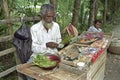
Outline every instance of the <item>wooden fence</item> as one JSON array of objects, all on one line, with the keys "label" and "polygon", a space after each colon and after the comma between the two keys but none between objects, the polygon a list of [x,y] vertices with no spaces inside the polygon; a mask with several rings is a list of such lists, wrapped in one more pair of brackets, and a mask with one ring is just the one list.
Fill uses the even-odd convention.
[{"label": "wooden fence", "polygon": [[[8,55],[10,53],[16,53],[16,51],[15,47],[11,46],[13,47],[0,51],[0,57],[6,55]],[[14,18],[12,19],[8,19],[0,20],[0,24],[4,24],[11,23],[20,22],[21,20],[21,18]],[[14,66],[0,73],[0,78],[5,76],[15,71],[16,70],[16,66]],[[11,41],[13,38],[13,34],[9,35],[1,37],[0,38],[0,43],[5,42]],[[28,17],[24,18],[25,21],[29,21],[40,20],[40,17],[36,16],[37,17]],[[14,55],[16,59],[17,62],[17,58],[16,55]],[[17,64],[16,63],[16,65],[17,65]]]}]

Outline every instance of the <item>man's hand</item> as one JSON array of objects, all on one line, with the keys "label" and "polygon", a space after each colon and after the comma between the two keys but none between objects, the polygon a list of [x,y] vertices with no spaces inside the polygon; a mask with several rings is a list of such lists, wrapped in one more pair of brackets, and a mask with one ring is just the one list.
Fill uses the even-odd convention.
[{"label": "man's hand", "polygon": [[50,48],[57,48],[58,46],[58,44],[54,42],[49,42],[45,44],[47,45],[46,46]]}]

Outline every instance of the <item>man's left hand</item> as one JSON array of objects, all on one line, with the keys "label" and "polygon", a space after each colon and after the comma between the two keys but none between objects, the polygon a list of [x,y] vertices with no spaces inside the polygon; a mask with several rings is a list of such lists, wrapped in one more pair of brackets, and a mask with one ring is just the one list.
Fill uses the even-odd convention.
[{"label": "man's left hand", "polygon": [[54,42],[49,42],[45,44],[47,45],[46,46],[50,48],[57,48],[58,46],[58,44]]}]

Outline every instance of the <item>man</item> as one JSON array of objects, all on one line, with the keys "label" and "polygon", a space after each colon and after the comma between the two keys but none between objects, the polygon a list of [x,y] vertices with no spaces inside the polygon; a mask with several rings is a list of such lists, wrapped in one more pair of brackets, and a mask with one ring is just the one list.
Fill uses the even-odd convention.
[{"label": "man", "polygon": [[[42,19],[41,21],[37,23],[32,26],[30,32],[31,32],[32,40],[32,47],[33,55],[32,53],[31,57],[28,62],[31,62],[33,58],[33,56],[35,56],[37,54],[44,54],[48,53],[55,54],[57,53],[57,46],[58,48],[60,41],[61,43],[61,36],[59,26],[56,22],[53,21],[55,15],[55,11],[53,6],[49,4],[43,4],[41,7],[40,12],[40,16],[41,14]],[[27,76],[27,80],[35,80],[32,78]]]},{"label": "man", "polygon": [[93,25],[89,27],[88,31],[87,32],[95,33],[102,32],[102,29],[100,28],[101,26],[101,21],[99,20],[95,20]]},{"label": "man", "polygon": [[32,44],[32,49],[33,53],[32,56],[34,56],[36,54],[40,53],[44,54],[49,53],[53,54],[57,53],[57,48],[59,44],[61,41],[61,36],[59,26],[56,22],[53,21],[55,15],[55,11],[53,6],[49,4],[46,4],[42,5],[40,10],[40,14],[42,18],[42,20],[36,24],[31,27]]}]

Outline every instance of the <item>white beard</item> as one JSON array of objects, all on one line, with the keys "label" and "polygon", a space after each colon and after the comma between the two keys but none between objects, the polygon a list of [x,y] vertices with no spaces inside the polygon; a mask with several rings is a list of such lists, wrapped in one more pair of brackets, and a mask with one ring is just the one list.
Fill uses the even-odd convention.
[{"label": "white beard", "polygon": [[43,20],[42,21],[42,22],[45,28],[50,29],[52,27],[53,23],[52,22],[48,23]]}]

